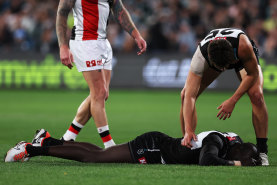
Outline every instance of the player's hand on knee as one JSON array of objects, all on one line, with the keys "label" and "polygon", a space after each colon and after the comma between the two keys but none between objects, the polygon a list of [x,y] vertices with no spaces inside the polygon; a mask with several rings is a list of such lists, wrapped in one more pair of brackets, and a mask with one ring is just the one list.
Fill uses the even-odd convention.
[{"label": "player's hand on knee", "polygon": [[64,46],[66,45],[60,47],[60,59],[63,65],[67,66],[70,70],[73,66],[73,62],[74,62],[72,53],[71,52],[69,48],[67,47],[69,46]]},{"label": "player's hand on knee", "polygon": [[219,111],[217,115],[217,116],[221,121],[221,119],[225,120],[226,118],[230,118],[230,117],[235,106],[235,102],[233,102],[233,101],[229,99],[225,101],[216,109],[219,109]]}]

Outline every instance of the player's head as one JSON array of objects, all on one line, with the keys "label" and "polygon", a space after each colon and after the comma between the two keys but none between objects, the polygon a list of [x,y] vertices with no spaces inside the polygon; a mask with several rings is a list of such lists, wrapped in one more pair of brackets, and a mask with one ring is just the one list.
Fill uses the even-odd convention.
[{"label": "player's head", "polygon": [[216,68],[221,71],[223,71],[227,68],[228,68],[230,64],[234,64],[237,61],[235,57],[233,48],[231,44],[228,40],[224,39],[218,39],[210,42],[208,46],[208,55],[210,63]]},{"label": "player's head", "polygon": [[259,155],[259,152],[256,146],[257,145],[255,145],[251,143],[242,143],[244,144],[236,143],[238,144],[234,144],[230,149],[228,153],[228,157],[230,160],[234,160],[241,161],[242,165],[245,166],[260,166],[261,164],[261,159]]}]

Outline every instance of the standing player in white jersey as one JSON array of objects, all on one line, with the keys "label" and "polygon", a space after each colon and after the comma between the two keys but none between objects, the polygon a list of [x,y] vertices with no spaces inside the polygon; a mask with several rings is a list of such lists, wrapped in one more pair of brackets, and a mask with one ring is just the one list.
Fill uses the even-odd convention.
[{"label": "standing player in white jersey", "polygon": [[268,161],[267,152],[268,113],[263,94],[263,77],[258,57],[258,50],[252,40],[250,40],[242,30],[229,28],[212,30],[200,43],[192,59],[189,74],[187,78],[185,86],[181,93],[182,105],[180,115],[181,125],[184,136],[183,145],[191,148],[191,139],[197,140],[195,133],[197,119],[195,103],[200,94],[226,69],[235,69],[237,75],[241,82],[239,86],[232,96],[221,104],[218,108],[219,110],[217,117],[224,120],[230,117],[235,106],[239,99],[246,93],[247,93],[251,101],[252,107],[252,120],[256,135],[258,149],[263,160],[263,165],[269,165]]},{"label": "standing player in white jersey", "polygon": [[[71,125],[62,138],[65,140],[75,140],[82,127],[86,124],[92,116],[98,131],[103,141],[105,148],[115,145],[115,144],[109,132],[108,123],[105,108],[105,102],[109,95],[109,86],[111,77],[112,63],[112,49],[109,42],[106,38],[106,34],[107,24],[110,12],[111,11],[117,21],[134,39],[139,49],[137,54],[140,55],[145,52],[147,46],[145,41],[142,37],[132,21],[130,15],[123,5],[121,0],[60,0],[57,13],[56,28],[60,51],[60,58],[62,63],[71,69],[74,62],[79,72],[83,73],[84,78],[89,86],[90,92],[89,96],[83,101],[79,107],[76,115]],[[67,35],[67,22],[68,14],[73,8],[74,24],[70,41]]]}]

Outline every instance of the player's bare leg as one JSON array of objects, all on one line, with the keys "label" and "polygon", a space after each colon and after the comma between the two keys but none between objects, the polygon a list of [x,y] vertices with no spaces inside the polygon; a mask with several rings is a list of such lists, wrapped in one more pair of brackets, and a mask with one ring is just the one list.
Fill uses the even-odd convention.
[{"label": "player's bare leg", "polygon": [[128,143],[114,146],[107,149],[94,149],[92,150],[82,146],[77,144],[78,145],[66,146],[57,146],[49,147],[48,149],[47,155],[66,159],[74,160],[82,162],[93,163],[133,163],[133,162],[129,148]]},{"label": "player's bare leg", "polygon": [[111,147],[107,149],[103,149],[95,145],[90,143],[76,142],[69,142],[57,140],[53,138],[46,138],[49,140],[45,142],[48,143],[50,139],[52,145],[45,144],[41,147],[35,147],[30,144],[25,147],[29,155],[33,157],[38,156],[51,156],[66,159],[78,161],[82,162],[95,163],[133,163],[133,162],[129,148],[128,143],[118,145]]},{"label": "player's bare leg", "polygon": [[81,104],[78,108],[77,111],[76,115],[70,126],[63,136],[62,139],[66,141],[75,141],[76,138],[81,130],[91,117],[90,104],[90,94]]},{"label": "player's bare leg", "polygon": [[103,126],[107,125],[107,118],[105,108],[105,98],[107,95],[107,91],[105,83],[106,83],[104,74],[103,70],[96,70],[94,71],[85,71],[84,70],[83,75],[89,87],[90,91],[90,98],[91,102],[90,105],[91,115],[92,115],[97,126]]},{"label": "player's bare leg", "polygon": [[[79,123],[84,126],[90,119],[91,117],[91,113],[90,106],[91,99],[90,94],[81,104],[78,109],[76,115],[74,119]],[[106,83],[107,95],[105,99],[105,102],[108,98],[109,94],[109,87],[111,76],[111,71],[107,70],[103,70],[104,72],[105,79]],[[97,125],[96,125],[97,127],[99,126]]]},{"label": "player's bare leg", "polygon": [[[263,77],[262,72],[260,66],[259,67],[259,78],[257,81],[247,92],[251,102],[252,106],[252,120],[257,140],[258,149],[259,149],[261,153],[267,154],[267,143],[268,123],[268,114],[267,109],[264,98],[263,91]],[[243,68],[243,70],[241,70],[239,75],[242,79],[246,76],[246,72]],[[268,160],[263,162],[264,165],[268,164]]]},{"label": "player's bare leg", "polygon": [[[78,108],[76,115],[74,119],[83,126],[89,121],[91,117],[91,113],[90,106],[91,99],[90,94],[81,104]],[[102,70],[104,71],[105,79],[106,83],[107,95],[105,99],[107,101],[109,94],[109,87],[111,76],[111,71],[107,70]],[[99,127],[98,125],[95,126]]]},{"label": "player's bare leg", "polygon": [[[90,94],[81,104],[78,109],[76,115],[74,119],[79,123],[84,126],[89,120],[91,117],[91,113],[90,106],[91,99]],[[106,88],[108,92],[107,91],[107,96],[105,97],[105,101],[107,101],[109,94],[109,87],[111,76],[111,71],[109,70],[104,70],[103,69],[106,83]],[[99,126],[97,125],[96,125],[97,127]]]},{"label": "player's bare leg", "polygon": [[84,126],[90,119],[91,118],[91,114],[90,105],[91,99],[90,94],[81,104],[78,108],[76,115],[74,119],[79,123]]},{"label": "player's bare leg", "polygon": [[87,71],[82,73],[84,77],[87,82],[90,89],[90,106],[91,114],[93,118],[98,131],[104,143],[105,147],[109,147],[115,145],[114,141],[113,140],[110,135],[108,125],[106,113],[105,108],[105,101],[108,97],[109,93],[109,87],[111,72],[110,70],[99,70],[95,71]]},{"label": "player's bare leg", "polygon": [[[90,94],[81,104],[78,109],[75,117],[72,124],[76,123],[79,124],[80,124],[78,130],[79,130],[77,133],[76,129],[73,134],[70,130],[71,129],[72,125],[70,126],[69,130],[67,130],[63,137],[63,139],[67,141],[70,140],[75,140],[79,132],[84,125],[90,120],[91,116],[91,109],[90,111],[91,103],[91,99]],[[106,96],[105,99],[106,100],[108,99],[109,93],[109,88],[111,77],[111,71],[109,70],[103,70],[104,72],[105,79],[106,83],[105,83],[107,91],[108,91]],[[101,131],[104,132],[107,130],[107,125],[102,128]],[[95,123],[97,128],[101,128],[102,126]],[[75,127],[76,128],[76,124]],[[99,134],[101,134],[100,132]],[[99,132],[99,129],[98,130]]]}]

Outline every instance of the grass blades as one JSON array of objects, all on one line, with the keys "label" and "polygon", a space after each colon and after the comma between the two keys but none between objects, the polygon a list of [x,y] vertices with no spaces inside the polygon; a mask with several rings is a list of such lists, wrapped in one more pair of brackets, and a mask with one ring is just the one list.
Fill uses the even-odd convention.
[{"label": "grass blades", "polygon": [[[266,185],[277,184],[277,137],[276,133],[277,127],[276,123],[277,119],[276,108],[277,96],[273,94],[265,94],[269,115],[269,157],[271,166],[267,167],[209,167],[174,165],[145,165],[123,164],[87,164],[49,157],[36,157],[25,163],[8,163],[0,162],[0,184],[6,185],[11,184],[37,185],[44,184],[70,184],[125,185],[146,185],[153,184],[166,185],[170,184],[174,185],[183,184],[197,185],[201,184],[214,185],[230,184],[243,185],[247,184],[258,185]],[[69,126],[81,101],[89,94],[83,91],[17,90],[1,90],[0,95],[0,156],[2,156],[17,142],[23,140],[31,141],[36,129],[44,128],[48,130],[53,137],[60,138]],[[181,137],[179,121],[180,95],[179,91],[168,91],[146,90],[140,91],[116,90],[112,89],[106,105],[111,134],[116,143],[126,142],[145,132],[155,130],[164,132],[169,135],[175,137]],[[231,131],[239,134],[245,141],[256,142],[251,119],[251,105],[248,97],[244,96],[237,104],[231,118],[222,122],[216,118],[217,111],[216,107],[231,95],[231,93],[204,92],[197,102],[198,123],[197,132],[209,130]],[[77,140],[91,142],[103,147],[102,142],[91,119],[78,136]]]}]

